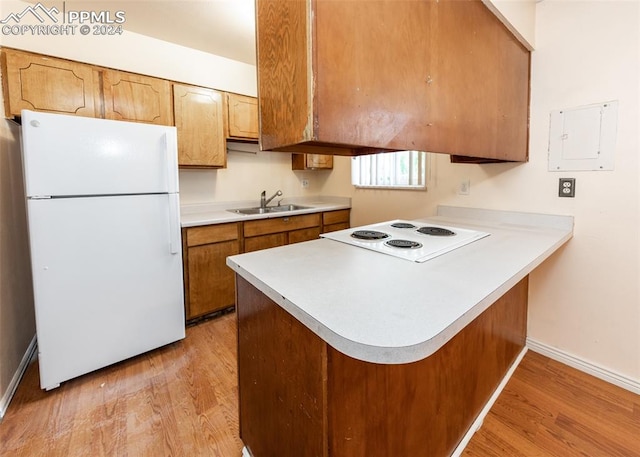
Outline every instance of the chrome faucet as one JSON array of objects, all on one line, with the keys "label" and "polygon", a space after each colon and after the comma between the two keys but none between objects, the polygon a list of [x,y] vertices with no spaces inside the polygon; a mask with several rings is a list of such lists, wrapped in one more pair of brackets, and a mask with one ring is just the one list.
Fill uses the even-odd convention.
[{"label": "chrome faucet", "polygon": [[275,194],[270,197],[270,198],[266,199],[266,191],[262,191],[261,195],[260,206],[262,208],[266,208],[267,205],[276,197],[281,196],[283,195],[281,190],[278,190]]}]

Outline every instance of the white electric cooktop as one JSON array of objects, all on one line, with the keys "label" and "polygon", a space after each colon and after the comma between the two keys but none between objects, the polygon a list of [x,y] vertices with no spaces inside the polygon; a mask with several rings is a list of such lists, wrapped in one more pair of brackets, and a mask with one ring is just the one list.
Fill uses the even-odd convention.
[{"label": "white electric cooktop", "polygon": [[424,262],[490,235],[490,233],[422,221],[393,220],[385,222],[321,234],[322,237],[351,245],[415,262]]}]

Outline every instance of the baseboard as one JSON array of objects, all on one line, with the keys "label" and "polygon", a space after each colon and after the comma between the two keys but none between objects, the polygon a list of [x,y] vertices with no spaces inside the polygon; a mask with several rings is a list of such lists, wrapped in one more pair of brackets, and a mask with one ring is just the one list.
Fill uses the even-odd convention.
[{"label": "baseboard", "polygon": [[464,450],[475,433],[482,425],[485,418],[496,401],[511,377],[527,352],[527,346],[525,346],[516,358],[498,386],[464,436],[450,457],[457,457],[461,456]]},{"label": "baseboard", "polygon": [[640,395],[640,381],[631,378],[572,355],[568,353],[535,340],[527,337],[527,347],[531,350],[586,373],[624,389]]},{"label": "baseboard", "polygon": [[37,342],[35,334],[29,345],[6,391],[0,400],[0,421],[3,418],[11,400],[31,360],[34,355],[37,348]]}]

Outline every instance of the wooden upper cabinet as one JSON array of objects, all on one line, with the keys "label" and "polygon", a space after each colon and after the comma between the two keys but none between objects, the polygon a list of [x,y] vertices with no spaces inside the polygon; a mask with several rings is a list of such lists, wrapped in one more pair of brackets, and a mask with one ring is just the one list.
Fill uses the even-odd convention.
[{"label": "wooden upper cabinet", "polygon": [[105,69],[102,73],[103,83],[103,117],[109,119],[167,125],[173,125],[173,121],[171,97],[171,85],[169,81],[146,76]]},{"label": "wooden upper cabinet", "polygon": [[178,138],[179,165],[187,167],[209,167],[220,168],[226,166],[226,147],[224,131],[223,108],[223,94],[215,90],[178,84],[173,84],[173,92],[174,112]]},{"label": "wooden upper cabinet", "polygon": [[292,154],[292,170],[310,170],[333,169],[333,155],[315,154]]},{"label": "wooden upper cabinet", "polygon": [[226,93],[227,113],[227,137],[231,138],[257,140],[259,136],[258,121],[258,113],[257,98],[230,93]]},{"label": "wooden upper cabinet", "polygon": [[414,2],[383,0],[374,2],[315,0],[298,1],[276,0],[257,0],[257,59],[261,149],[339,155],[356,155],[395,150],[417,150],[514,161],[527,161],[529,84],[529,52],[479,0],[449,0]]},{"label": "wooden upper cabinet", "polygon": [[91,117],[95,117],[94,100],[95,88],[99,87],[98,74],[91,66],[75,62],[34,54],[27,53],[5,48],[2,52],[2,68],[6,117],[20,116],[21,109],[51,112],[55,113]]}]

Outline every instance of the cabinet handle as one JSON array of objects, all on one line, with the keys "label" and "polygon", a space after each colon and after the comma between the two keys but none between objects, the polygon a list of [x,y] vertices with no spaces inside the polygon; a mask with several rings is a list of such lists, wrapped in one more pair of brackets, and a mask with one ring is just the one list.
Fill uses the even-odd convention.
[{"label": "cabinet handle", "polygon": [[289,221],[289,217],[285,217],[284,219],[283,217],[283,222],[288,222]]}]

